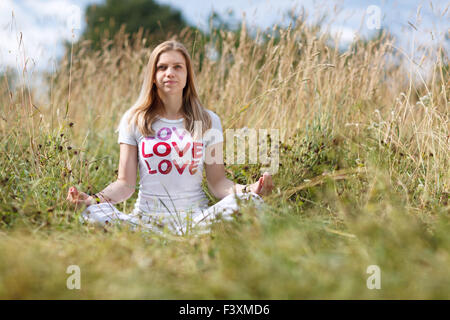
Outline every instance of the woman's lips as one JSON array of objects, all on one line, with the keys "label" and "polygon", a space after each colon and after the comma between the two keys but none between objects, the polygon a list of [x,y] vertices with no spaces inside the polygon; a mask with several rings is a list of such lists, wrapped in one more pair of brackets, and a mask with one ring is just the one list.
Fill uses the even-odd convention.
[{"label": "woman's lips", "polygon": [[166,81],[165,84],[174,84],[178,81]]}]

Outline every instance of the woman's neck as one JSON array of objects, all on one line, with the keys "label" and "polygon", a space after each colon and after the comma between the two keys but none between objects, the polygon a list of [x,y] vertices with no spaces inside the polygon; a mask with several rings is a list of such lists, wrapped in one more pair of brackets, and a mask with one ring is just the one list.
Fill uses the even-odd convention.
[{"label": "woman's neck", "polygon": [[163,109],[164,114],[162,116],[167,119],[174,120],[178,119],[183,116],[182,115],[182,95],[170,95],[164,96],[160,95],[161,99],[163,103],[164,111]]}]

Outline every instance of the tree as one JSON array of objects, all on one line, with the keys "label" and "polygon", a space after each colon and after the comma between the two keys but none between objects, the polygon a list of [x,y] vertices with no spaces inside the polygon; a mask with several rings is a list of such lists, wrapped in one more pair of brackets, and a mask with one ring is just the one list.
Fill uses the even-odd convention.
[{"label": "tree", "polygon": [[184,28],[188,26],[183,17],[180,11],[172,9],[170,6],[157,4],[154,0],[107,0],[102,4],[97,4],[89,5],[86,10],[86,19],[87,25],[81,37],[81,40],[91,40],[93,49],[100,49],[102,39],[112,39],[122,26],[125,25],[125,33],[132,34],[138,32],[140,28],[151,35],[152,40],[156,42],[167,39],[170,34],[175,34],[179,32]]}]

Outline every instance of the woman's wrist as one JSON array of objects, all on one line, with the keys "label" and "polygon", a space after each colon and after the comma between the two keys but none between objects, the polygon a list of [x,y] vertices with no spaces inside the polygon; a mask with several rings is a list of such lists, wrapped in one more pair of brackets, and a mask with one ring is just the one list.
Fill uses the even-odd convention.
[{"label": "woman's wrist", "polygon": [[245,185],[237,183],[234,183],[233,187],[228,190],[230,190],[230,194],[239,193],[244,193],[247,191],[245,190],[250,190],[250,188],[246,186],[250,186],[249,185]]},{"label": "woman's wrist", "polygon": [[101,201],[100,197],[96,194],[92,195],[90,195],[88,199],[89,201],[89,205],[96,204],[102,203],[101,202]]},{"label": "woman's wrist", "polygon": [[243,186],[242,191],[243,193],[247,193],[251,192],[250,186],[252,185],[249,184],[247,184]]}]

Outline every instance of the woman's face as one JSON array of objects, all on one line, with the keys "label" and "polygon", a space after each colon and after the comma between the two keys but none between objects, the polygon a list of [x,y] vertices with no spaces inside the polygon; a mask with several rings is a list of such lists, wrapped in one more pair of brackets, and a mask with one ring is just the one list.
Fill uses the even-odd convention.
[{"label": "woman's face", "polygon": [[165,95],[180,94],[182,95],[183,90],[186,85],[187,79],[187,70],[186,63],[184,55],[177,51],[173,50],[171,51],[163,52],[159,57],[156,66],[155,83],[157,87],[159,94]]}]

